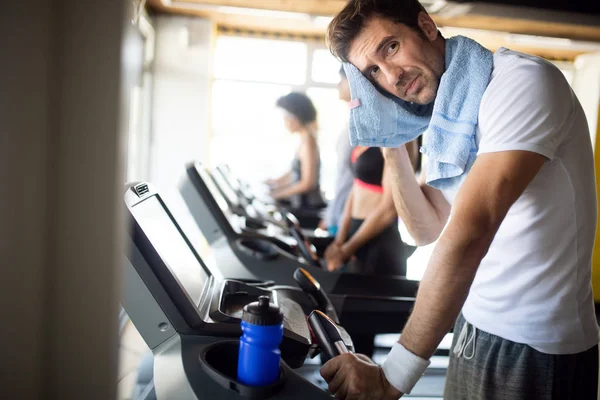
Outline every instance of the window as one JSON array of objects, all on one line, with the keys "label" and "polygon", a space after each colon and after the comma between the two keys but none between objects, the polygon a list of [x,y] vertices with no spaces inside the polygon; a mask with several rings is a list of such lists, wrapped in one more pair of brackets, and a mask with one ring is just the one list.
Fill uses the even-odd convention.
[{"label": "window", "polygon": [[269,178],[274,171],[282,172],[288,167],[293,155],[294,138],[284,130],[282,118],[275,106],[276,99],[291,91],[292,86],[263,83],[216,80],[213,84],[212,107],[212,121],[211,160],[214,165],[223,162],[227,163],[237,175],[246,180],[263,180]]},{"label": "window", "polygon": [[[130,73],[127,77],[127,84],[129,88],[129,117],[126,174],[126,182],[149,180],[150,145],[151,137],[150,128],[152,93],[152,66],[154,58],[155,32],[150,22],[145,15],[141,15],[138,24],[138,30],[130,33],[128,51],[136,55],[128,58],[130,62],[127,68]],[[137,62],[136,53],[141,50],[144,56]]]},{"label": "window", "polygon": [[339,78],[340,64],[322,44],[294,41],[220,35],[216,41],[211,104],[212,132],[210,144],[210,164],[215,165],[223,162],[228,164],[237,175],[250,182],[257,182],[282,175],[289,170],[299,139],[285,130],[281,113],[274,105],[278,98],[292,91],[305,92],[312,100],[317,108],[319,128],[318,137],[321,155],[321,187],[328,197],[332,195],[335,176],[335,142],[347,121],[346,107],[338,98],[337,85]]},{"label": "window", "polygon": [[316,49],[313,54],[311,74],[312,80],[315,82],[337,84],[339,80],[339,71],[341,67],[340,63],[335,59],[327,49]]},{"label": "window", "polygon": [[218,79],[230,79],[234,80],[279,83],[298,85],[302,85],[305,80],[307,66],[306,61],[307,55],[306,51],[307,45],[301,42],[248,38],[225,36],[218,37],[215,53],[214,76]]}]

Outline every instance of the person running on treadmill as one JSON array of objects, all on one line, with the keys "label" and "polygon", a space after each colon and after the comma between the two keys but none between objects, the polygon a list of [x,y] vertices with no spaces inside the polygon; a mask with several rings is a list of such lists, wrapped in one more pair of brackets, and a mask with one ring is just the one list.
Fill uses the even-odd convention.
[{"label": "person running on treadmill", "polygon": [[310,208],[321,208],[326,205],[321,193],[319,184],[320,166],[320,158],[318,144],[316,139],[317,127],[317,112],[310,98],[303,93],[292,92],[276,100],[276,105],[283,110],[285,127],[290,133],[300,135],[301,141],[296,154],[292,162],[290,171],[276,179],[271,179],[266,182],[270,188],[270,196],[274,199],[295,209]]}]

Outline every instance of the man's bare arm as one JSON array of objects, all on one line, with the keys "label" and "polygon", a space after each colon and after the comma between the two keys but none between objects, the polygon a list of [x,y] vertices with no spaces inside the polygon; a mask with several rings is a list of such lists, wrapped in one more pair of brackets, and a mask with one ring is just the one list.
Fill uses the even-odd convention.
[{"label": "man's bare arm", "polygon": [[464,303],[480,263],[487,252],[498,229],[513,203],[517,200],[538,172],[542,168],[545,158],[537,153],[522,151],[508,151],[479,155],[454,202],[452,215],[434,250],[418,292],[414,310],[405,327],[400,341],[409,351],[424,358],[431,357],[443,337],[450,329]]},{"label": "man's bare arm", "polygon": [[447,221],[450,211],[450,206],[440,191],[425,184],[425,172],[424,168],[418,181],[415,176],[413,166],[404,145],[398,148],[384,148],[383,152],[386,162],[389,166],[392,177],[392,187],[394,203],[399,216],[415,241],[417,245],[425,245],[433,242],[438,238]]}]

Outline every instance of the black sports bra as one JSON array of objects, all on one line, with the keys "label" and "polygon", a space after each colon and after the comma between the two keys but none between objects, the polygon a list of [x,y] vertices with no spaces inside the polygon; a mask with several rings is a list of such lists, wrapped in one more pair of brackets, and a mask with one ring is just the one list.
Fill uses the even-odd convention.
[{"label": "black sports bra", "polygon": [[370,147],[360,153],[361,149],[360,147],[355,147],[352,152],[351,158],[355,180],[355,184],[359,185],[368,189],[379,192],[383,192],[382,182],[384,166],[384,160],[379,147]]}]

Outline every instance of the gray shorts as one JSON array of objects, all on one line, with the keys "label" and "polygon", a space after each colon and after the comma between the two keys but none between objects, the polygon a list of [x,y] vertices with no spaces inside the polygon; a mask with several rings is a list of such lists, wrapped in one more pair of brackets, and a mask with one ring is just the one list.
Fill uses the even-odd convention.
[{"label": "gray shorts", "polygon": [[444,400],[523,400],[527,399],[544,400],[556,399],[593,400],[598,399],[598,345],[580,353],[564,355],[553,355],[540,352],[527,345],[513,342],[477,329],[475,336],[472,324],[467,324],[465,331],[462,330],[466,322],[461,313],[457,319],[444,392]]}]

